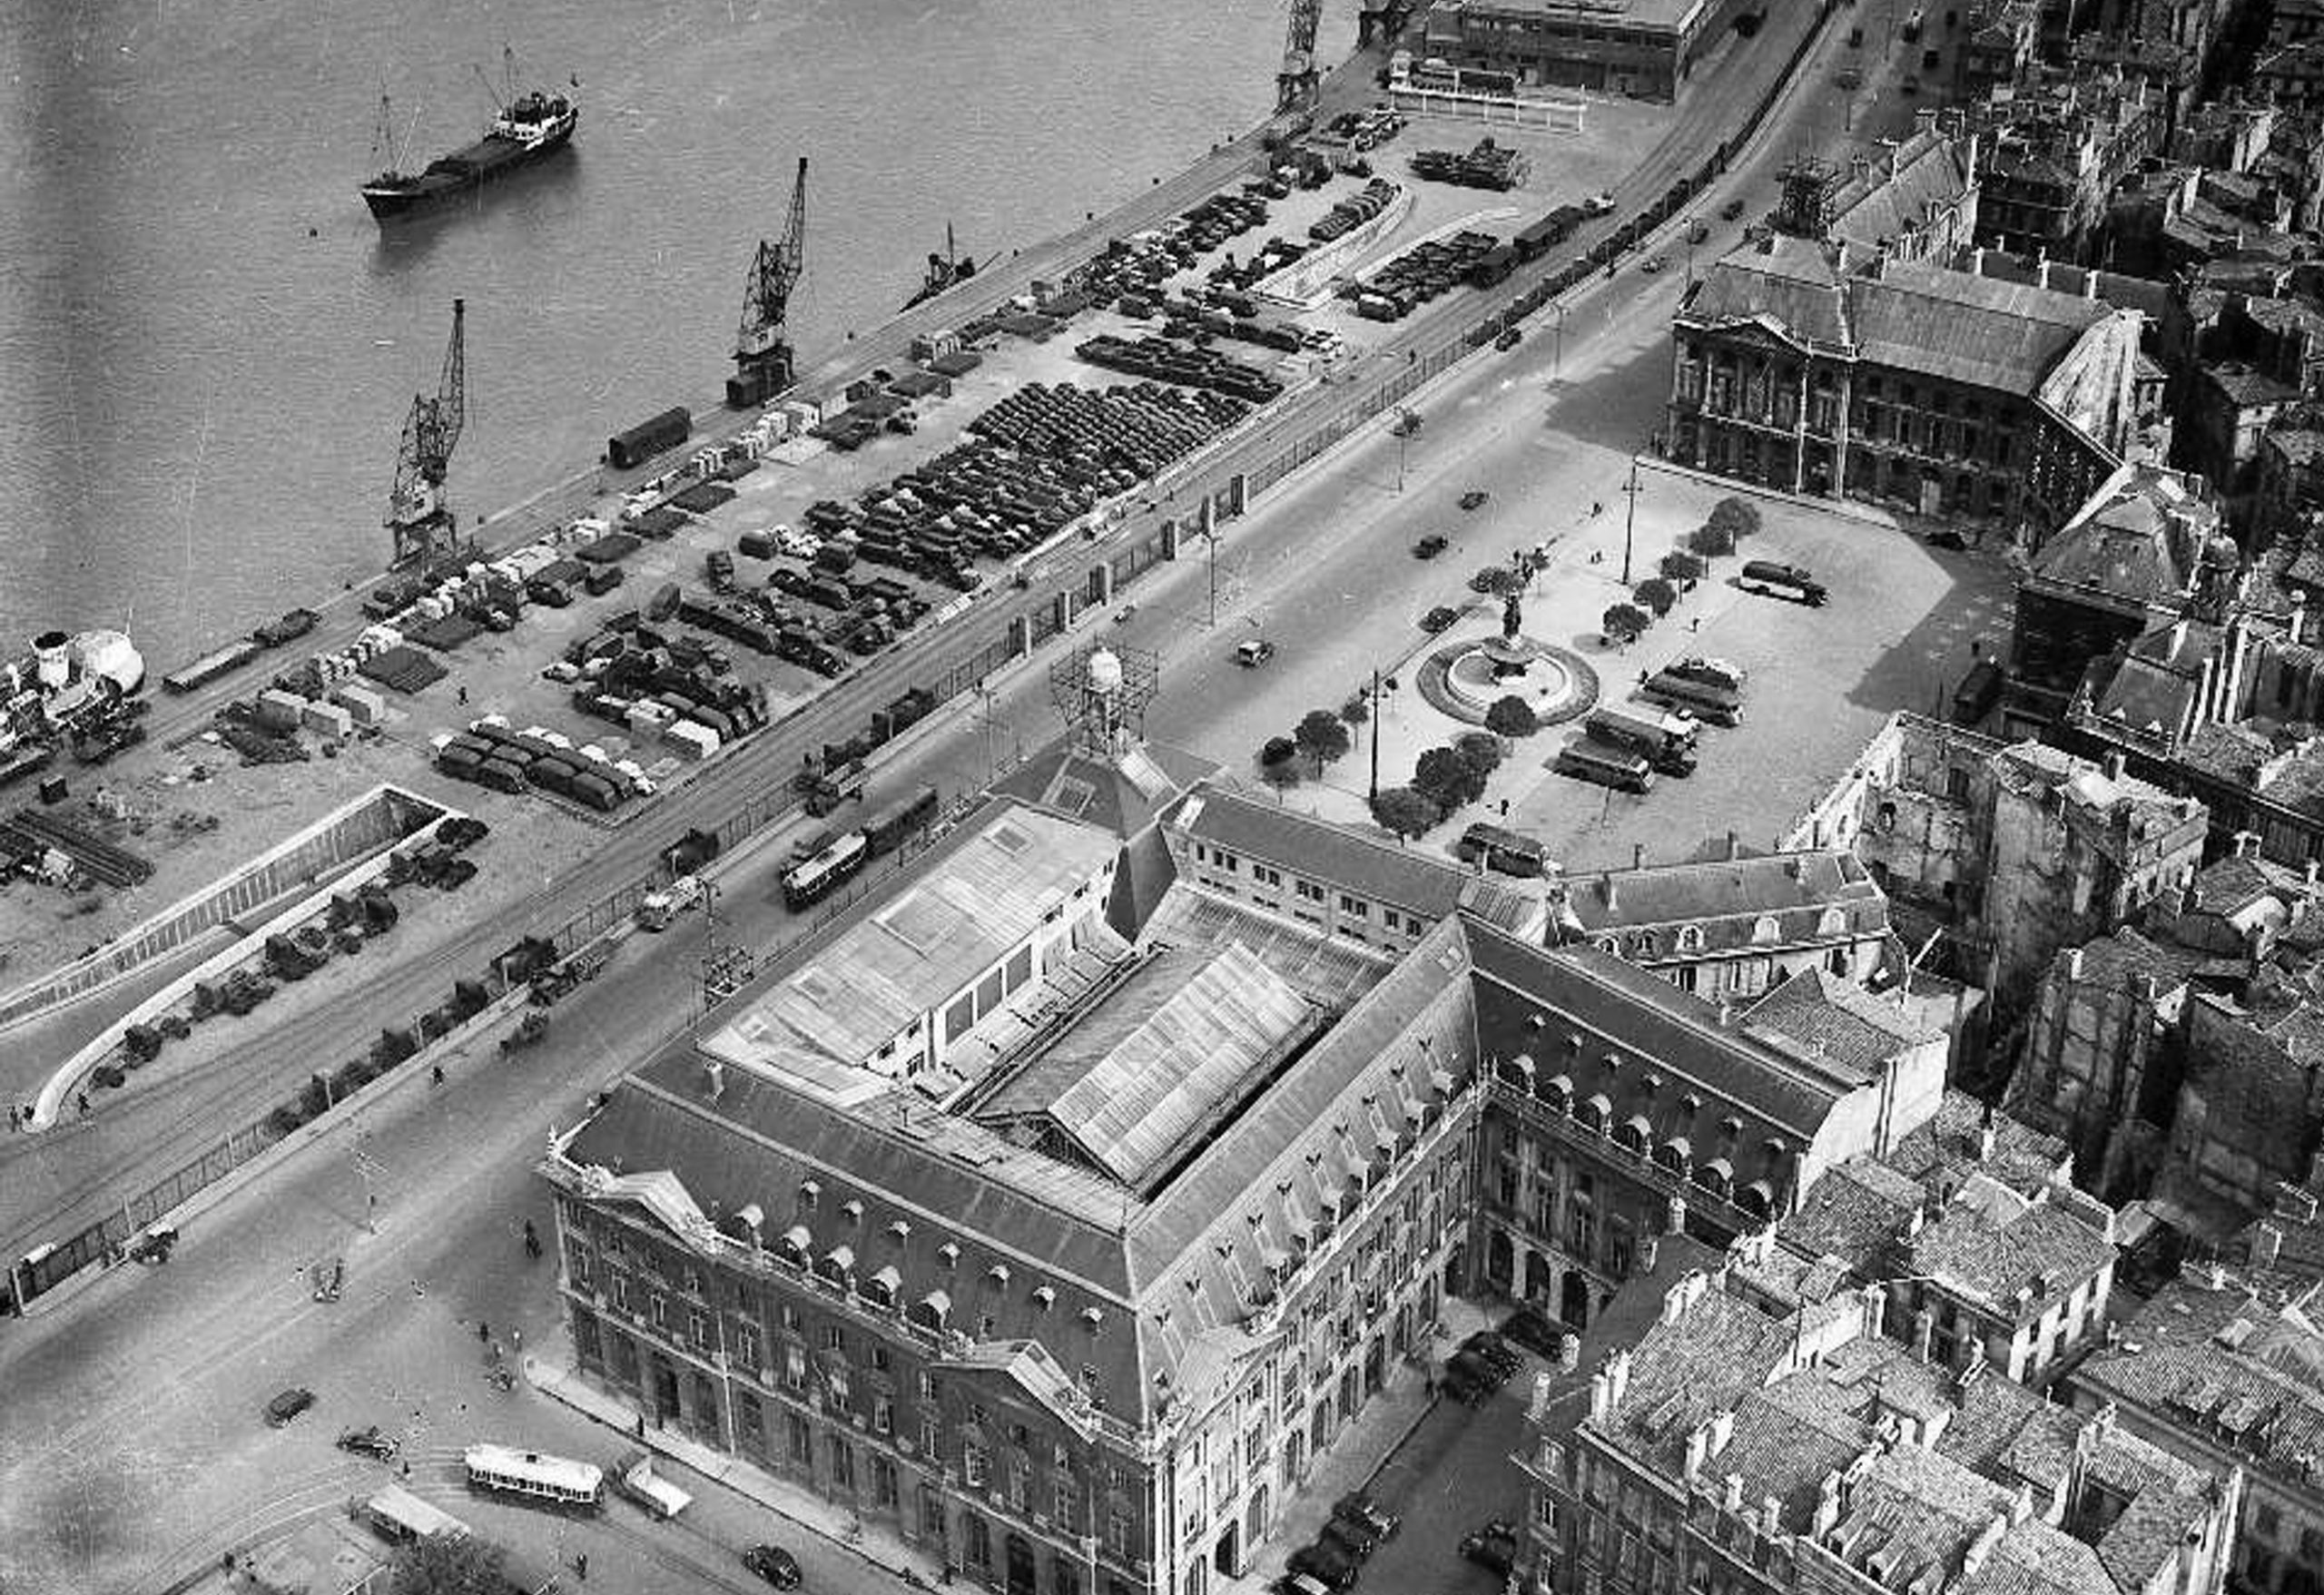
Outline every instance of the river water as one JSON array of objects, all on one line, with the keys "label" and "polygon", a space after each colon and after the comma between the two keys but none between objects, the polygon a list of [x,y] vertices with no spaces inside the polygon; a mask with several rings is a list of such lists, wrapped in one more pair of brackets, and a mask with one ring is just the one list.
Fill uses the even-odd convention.
[{"label": "river water", "polygon": [[[1256,123],[1270,109],[1285,0],[0,0],[0,653],[40,628],[130,625],[157,673],[290,606],[377,571],[389,547],[380,521],[410,397],[436,385],[454,296],[467,298],[468,424],[450,477],[464,519],[500,508],[593,461],[607,435],[672,402],[696,402],[722,381],[755,242],[781,230],[796,159],[811,160],[806,268],[790,317],[803,367],[898,309],[952,222],[963,251],[984,259],[1058,233]],[[527,84],[578,79],[585,114],[573,153],[485,192],[483,202],[381,232],[360,203],[383,88],[418,164],[480,133],[507,44]],[[1326,21],[1321,55],[1334,60],[1353,44],[1354,6]]]}]

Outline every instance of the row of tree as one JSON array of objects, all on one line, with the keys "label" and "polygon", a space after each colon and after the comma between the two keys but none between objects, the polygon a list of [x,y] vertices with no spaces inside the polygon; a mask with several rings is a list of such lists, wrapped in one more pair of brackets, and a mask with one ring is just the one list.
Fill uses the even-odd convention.
[{"label": "row of tree", "polygon": [[[1370,805],[1374,821],[1401,838],[1418,837],[1443,822],[1449,813],[1482,797],[1489,778],[1506,755],[1502,738],[1488,731],[1463,733],[1450,744],[1428,749],[1417,758],[1410,784],[1381,790]],[[1520,698],[1502,699],[1494,707],[1513,704],[1531,722],[1531,713]]]},{"label": "row of tree", "polygon": [[1659,562],[1660,574],[1638,583],[1630,600],[1611,605],[1601,616],[1601,630],[1609,644],[1634,642],[1653,622],[1668,615],[1680,594],[1677,584],[1706,577],[1715,558],[1733,556],[1744,538],[1757,534],[1762,523],[1756,507],[1732,495],[1716,503],[1705,522],[1689,534],[1686,549],[1669,552]]}]

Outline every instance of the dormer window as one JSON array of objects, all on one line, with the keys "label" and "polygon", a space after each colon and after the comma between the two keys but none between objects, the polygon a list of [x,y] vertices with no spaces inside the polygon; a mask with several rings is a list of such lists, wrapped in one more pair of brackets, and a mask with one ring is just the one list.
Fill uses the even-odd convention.
[{"label": "dormer window", "polygon": [[1093,1335],[1101,1332],[1104,1317],[1102,1310],[1095,1305],[1083,1309],[1081,1315],[1082,1324],[1087,1332]]},{"label": "dormer window", "polygon": [[811,1178],[801,1183],[798,1193],[798,1204],[802,1212],[812,1213],[816,1209],[821,1192],[819,1183]]},{"label": "dormer window", "polygon": [[1009,1282],[1010,1274],[1007,1265],[1003,1264],[995,1264],[989,1269],[987,1278],[990,1285],[996,1289],[1004,1289]]},{"label": "dormer window", "polygon": [[1057,1294],[1051,1285],[1044,1284],[1036,1287],[1032,1293],[1032,1299],[1039,1309],[1046,1312],[1053,1307]]},{"label": "dormer window", "polygon": [[887,1232],[891,1238],[898,1244],[902,1245],[908,1241],[911,1232],[911,1226],[906,1220],[899,1218],[892,1221],[888,1226]]},{"label": "dormer window", "polygon": [[938,1247],[937,1255],[942,1265],[948,1268],[956,1268],[960,1256],[960,1249],[957,1244],[948,1241]]},{"label": "dormer window", "polygon": [[1688,925],[1680,928],[1677,936],[1677,946],[1681,952],[1691,952],[1700,950],[1703,940],[1700,926]]},{"label": "dormer window", "polygon": [[850,1224],[861,1224],[864,1214],[864,1206],[861,1200],[852,1198],[843,1204],[841,1210]]}]

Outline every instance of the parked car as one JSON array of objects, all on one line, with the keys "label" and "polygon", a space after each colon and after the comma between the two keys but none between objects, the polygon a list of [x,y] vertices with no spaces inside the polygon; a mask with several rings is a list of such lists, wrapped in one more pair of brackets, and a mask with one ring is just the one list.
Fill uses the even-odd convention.
[{"label": "parked car", "polygon": [[1497,1576],[1505,1578],[1514,1565],[1517,1543],[1515,1528],[1505,1520],[1494,1519],[1462,1538],[1459,1547],[1462,1556],[1486,1568]]},{"label": "parked car", "polygon": [[1367,1560],[1378,1549],[1382,1537],[1362,1522],[1335,1517],[1326,1521],[1320,1531],[1319,1542],[1335,1545],[1359,1562]]},{"label": "parked car", "polygon": [[1648,274],[1659,273],[1667,267],[1669,262],[1666,255],[1658,252],[1648,257],[1641,264],[1641,270]]},{"label": "parked car", "polygon": [[1616,202],[1610,191],[1600,191],[1584,200],[1583,208],[1590,216],[1600,216],[1610,212],[1616,209]]},{"label": "parked car", "polygon": [[1397,1515],[1384,1509],[1366,1492],[1359,1491],[1343,1496],[1334,1503],[1334,1516],[1363,1524],[1382,1539],[1393,1538],[1397,1532],[1401,1521]]},{"label": "parked car", "polygon": [[1942,528],[1929,534],[1926,540],[1930,546],[1956,551],[1965,550],[1969,546],[1967,538],[1959,531],[1949,528]]},{"label": "parked car", "polygon": [[1693,244],[1699,244],[1706,241],[1709,235],[1709,224],[1699,218],[1690,222],[1688,232],[1689,241]]},{"label": "parked car", "polygon": [[1285,1563],[1288,1572],[1307,1576],[1334,1590],[1344,1590],[1354,1583],[1360,1571],[1360,1563],[1344,1550],[1327,1541],[1319,1541],[1292,1552]]},{"label": "parked car", "polygon": [[1746,202],[1740,197],[1730,200],[1719,212],[1721,219],[1731,222],[1738,219],[1745,213]]},{"label": "parked car", "polygon": [[802,1581],[802,1570],[792,1553],[783,1548],[766,1544],[759,1544],[747,1549],[743,1555],[743,1566],[778,1590],[797,1589]]},{"label": "parked car", "polygon": [[1748,671],[1743,667],[1720,658],[1709,656],[1688,656],[1666,667],[1665,674],[1684,680],[1697,681],[1733,692],[1741,692],[1748,680]]},{"label": "parked car", "polygon": [[314,1404],[316,1399],[312,1392],[301,1387],[291,1387],[281,1392],[269,1403],[264,1412],[270,1426],[280,1427],[289,1423]]},{"label": "parked car", "polygon": [[1425,614],[1420,623],[1422,629],[1432,635],[1438,634],[1452,625],[1459,619],[1459,611],[1450,606],[1439,605],[1433,607]]},{"label": "parked car", "polygon": [[1431,534],[1421,538],[1412,546],[1414,557],[1423,560],[1433,559],[1443,554],[1449,546],[1449,539],[1441,534]]},{"label": "parked car", "polygon": [[1545,1358],[1555,1358],[1561,1355],[1566,1331],[1531,1307],[1521,1307],[1501,1325],[1499,1333],[1503,1339]]},{"label": "parked car", "polygon": [[1460,507],[1465,511],[1472,511],[1482,507],[1488,501],[1490,496],[1487,490],[1473,488],[1463,493],[1459,501]]},{"label": "parked car", "polygon": [[1494,339],[1494,349],[1504,351],[1517,348],[1522,339],[1522,329],[1512,324],[1505,329]]},{"label": "parked car", "polygon": [[1275,651],[1273,643],[1261,639],[1244,641],[1236,646],[1234,656],[1236,663],[1246,668],[1256,667],[1271,660]]},{"label": "parked car", "polygon": [[394,1437],[384,1434],[374,1423],[359,1430],[350,1428],[342,1431],[335,1442],[339,1449],[383,1462],[392,1462],[399,1452],[399,1443]]}]

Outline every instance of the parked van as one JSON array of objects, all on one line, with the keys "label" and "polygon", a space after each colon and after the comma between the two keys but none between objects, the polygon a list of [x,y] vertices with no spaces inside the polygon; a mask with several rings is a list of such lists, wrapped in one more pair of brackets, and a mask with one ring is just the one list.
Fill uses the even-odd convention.
[{"label": "parked van", "polygon": [[1645,756],[1633,752],[1610,747],[1584,739],[1571,743],[1560,752],[1552,766],[1557,773],[1619,790],[1643,794],[1651,789],[1655,775]]},{"label": "parked van", "polygon": [[1591,712],[1584,724],[1587,734],[1600,743],[1643,754],[1659,773],[1681,777],[1690,775],[1696,768],[1697,724],[1690,715],[1682,715],[1659,708],[1602,704]]},{"label": "parked van", "polygon": [[1501,827],[1481,822],[1470,825],[1455,845],[1455,853],[1464,863],[1474,864],[1482,861],[1488,869],[1509,875],[1529,878],[1542,876],[1550,867],[1545,850],[1536,839]]},{"label": "parked van", "polygon": [[1716,725],[1732,727],[1741,724],[1742,712],[1740,694],[1700,681],[1676,676],[1666,671],[1654,676],[1638,689],[1638,696],[1651,704],[1686,711],[1699,720]]}]

